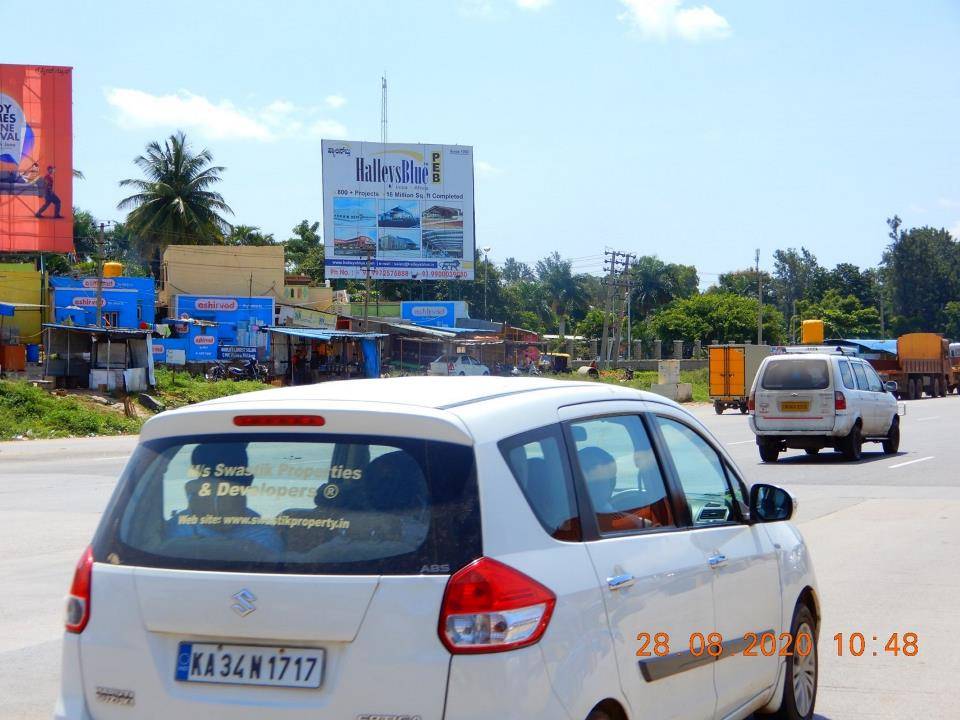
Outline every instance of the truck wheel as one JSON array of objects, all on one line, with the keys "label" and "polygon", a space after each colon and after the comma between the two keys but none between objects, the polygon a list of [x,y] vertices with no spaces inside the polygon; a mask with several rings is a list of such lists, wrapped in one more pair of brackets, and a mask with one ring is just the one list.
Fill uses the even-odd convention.
[{"label": "truck wheel", "polygon": [[914,400],[918,398],[917,389],[917,384],[915,378],[909,378],[908,385],[907,400]]},{"label": "truck wheel", "polygon": [[854,425],[849,434],[844,439],[842,447],[842,453],[845,459],[853,461],[859,461],[862,456],[862,437],[859,423]]},{"label": "truck wheel", "polygon": [[717,399],[714,404],[714,409],[716,414],[721,415],[725,409],[723,403]]},{"label": "truck wheel", "polygon": [[758,444],[760,457],[764,463],[776,463],[779,455],[779,443],[774,441],[774,442],[763,440]]},{"label": "truck wheel", "polygon": [[748,408],[747,404],[743,403],[742,402],[739,406],[740,413],[744,415],[748,413]]},{"label": "truck wheel", "polygon": [[899,419],[898,417],[894,417],[886,437],[882,442],[883,450],[885,454],[895,454],[898,452],[900,440]]},{"label": "truck wheel", "polygon": [[939,394],[938,392],[939,397],[945,397],[947,394],[947,384],[945,378],[941,377],[939,379]]}]

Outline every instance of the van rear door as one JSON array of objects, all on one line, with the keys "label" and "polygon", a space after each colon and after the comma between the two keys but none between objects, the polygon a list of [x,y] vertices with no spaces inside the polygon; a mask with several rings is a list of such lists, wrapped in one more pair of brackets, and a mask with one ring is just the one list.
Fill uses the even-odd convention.
[{"label": "van rear door", "polygon": [[829,361],[824,358],[795,355],[779,357],[769,360],[763,368],[755,398],[756,407],[754,423],[759,431],[809,431],[832,430],[835,423],[834,396]]},{"label": "van rear door", "polygon": [[84,687],[88,706],[96,718],[127,717],[129,708],[99,701],[98,687],[133,691],[136,704],[158,718],[351,718],[371,713],[441,719],[450,657],[436,632],[447,575],[481,555],[480,522],[472,447],[455,443],[377,436],[264,432],[157,439],[141,445],[129,464],[95,539],[90,623],[80,636]]}]

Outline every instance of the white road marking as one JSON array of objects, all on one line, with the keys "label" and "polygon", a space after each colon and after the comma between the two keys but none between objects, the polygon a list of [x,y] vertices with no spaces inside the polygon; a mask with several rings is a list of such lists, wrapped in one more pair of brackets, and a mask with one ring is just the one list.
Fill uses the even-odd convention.
[{"label": "white road marking", "polygon": [[74,460],[77,462],[89,462],[106,461],[110,461],[124,459],[128,459],[130,456],[130,454],[126,454],[124,455],[114,456],[98,457]]},{"label": "white road marking", "polygon": [[908,461],[889,466],[888,465],[888,469],[894,469],[913,464],[929,460],[934,459],[935,456],[927,456],[925,457]]},{"label": "white road marking", "polygon": [[755,440],[746,440],[742,441],[731,442],[725,443],[730,446],[743,444],[755,442]]},{"label": "white road marking", "polygon": [[939,419],[939,416],[927,416],[929,417],[918,418],[914,421],[919,422],[920,422]]}]

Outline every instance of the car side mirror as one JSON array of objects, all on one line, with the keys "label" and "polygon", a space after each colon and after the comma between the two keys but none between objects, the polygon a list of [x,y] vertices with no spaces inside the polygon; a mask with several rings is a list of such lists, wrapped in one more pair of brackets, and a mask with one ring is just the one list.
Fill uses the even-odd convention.
[{"label": "car side mirror", "polygon": [[759,483],[752,486],[750,492],[750,518],[756,522],[774,522],[790,520],[794,512],[794,501],[791,495],[784,489],[768,484]]},{"label": "car side mirror", "polygon": [[884,383],[884,388],[886,392],[893,394],[898,391],[898,383],[895,381],[888,381]]}]

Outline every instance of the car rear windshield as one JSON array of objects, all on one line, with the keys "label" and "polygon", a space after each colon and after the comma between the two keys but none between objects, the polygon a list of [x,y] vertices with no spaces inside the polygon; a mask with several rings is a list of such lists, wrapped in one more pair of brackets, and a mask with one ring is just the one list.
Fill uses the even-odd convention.
[{"label": "car rear windshield", "polygon": [[791,358],[771,361],[765,369],[762,380],[762,388],[769,390],[815,390],[829,388],[830,380],[827,361],[823,359],[801,358]]},{"label": "car rear windshield", "polygon": [[479,506],[472,448],[448,443],[386,437],[325,435],[320,439],[299,434],[195,436],[142,443],[130,460],[98,531],[94,547],[95,560],[111,564],[228,571],[336,574],[415,574],[456,570],[481,554]]}]

